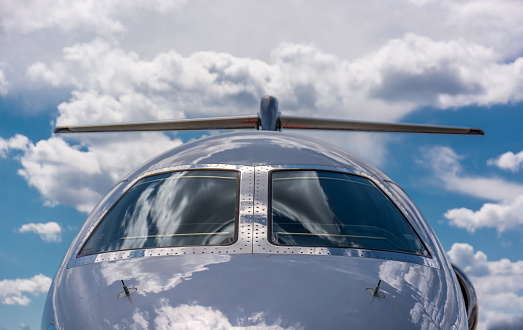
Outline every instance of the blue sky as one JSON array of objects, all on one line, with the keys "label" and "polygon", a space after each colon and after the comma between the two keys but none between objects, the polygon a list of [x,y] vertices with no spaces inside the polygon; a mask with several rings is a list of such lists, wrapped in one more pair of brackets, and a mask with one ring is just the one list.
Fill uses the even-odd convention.
[{"label": "blue sky", "polygon": [[155,154],[207,133],[146,133],[61,136],[51,134],[55,124],[66,125],[256,114],[261,96],[268,93],[279,98],[281,112],[292,115],[476,127],[486,130],[485,137],[314,132],[301,132],[339,145],[364,157],[400,184],[420,207],[437,232],[450,257],[471,276],[480,299],[480,329],[521,328],[523,320],[523,141],[523,27],[523,4],[519,1],[464,0],[326,1],[191,1],[48,1],[30,0],[23,2],[0,0],[0,253],[0,329],[38,329],[46,291],[67,248],[91,208],[118,179]]}]

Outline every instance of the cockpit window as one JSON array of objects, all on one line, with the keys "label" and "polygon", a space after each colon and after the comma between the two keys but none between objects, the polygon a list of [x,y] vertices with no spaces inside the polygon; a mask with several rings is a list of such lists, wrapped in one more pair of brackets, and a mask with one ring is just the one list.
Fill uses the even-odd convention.
[{"label": "cockpit window", "polygon": [[276,245],[374,249],[429,256],[420,240],[401,213],[383,193],[367,178],[343,173],[323,171],[274,171],[271,176],[272,190],[272,210],[270,239]]},{"label": "cockpit window", "polygon": [[238,172],[221,170],[193,170],[168,173],[147,177],[141,180],[126,193],[107,214],[78,255],[83,256],[103,252],[131,249],[184,246],[228,245],[234,243],[236,236],[236,228]]}]

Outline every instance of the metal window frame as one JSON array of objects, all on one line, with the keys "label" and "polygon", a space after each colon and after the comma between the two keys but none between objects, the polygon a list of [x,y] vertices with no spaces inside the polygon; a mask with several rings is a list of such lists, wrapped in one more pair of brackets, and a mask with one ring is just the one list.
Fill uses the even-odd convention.
[{"label": "metal window frame", "polygon": [[[312,165],[273,165],[271,166],[257,166],[255,172],[257,185],[255,193],[254,222],[253,253],[284,254],[289,254],[328,255],[354,257],[391,260],[411,263],[423,265],[435,268],[441,268],[426,238],[421,233],[402,204],[397,200],[379,180],[366,173],[339,167]],[[429,257],[405,253],[366,249],[344,248],[317,247],[284,246],[272,244],[269,240],[269,185],[270,173],[279,170],[307,170],[330,171],[357,175],[367,178],[379,188],[399,210],[427,249],[431,256]]]},{"label": "metal window frame", "polygon": [[217,164],[206,164],[202,165],[173,166],[146,172],[133,180],[124,188],[119,196],[114,201],[113,205],[139,181],[147,177],[172,172],[192,170],[229,170],[239,172],[239,190],[237,198],[238,212],[237,241],[229,245],[219,246],[194,246],[172,247],[159,247],[105,252],[83,256],[79,256],[80,251],[95,230],[110,210],[112,206],[105,209],[92,224],[79,244],[74,254],[69,261],[68,268],[89,264],[108,261],[146,257],[176,255],[219,254],[229,254],[252,253],[252,238],[251,240],[252,220],[253,180],[253,166],[248,166]]},{"label": "metal window frame", "polygon": [[[225,254],[280,254],[340,256],[389,260],[418,264],[440,269],[440,265],[429,242],[412,220],[411,215],[386,187],[377,179],[366,173],[341,167],[314,165],[286,165],[252,166],[217,164],[199,164],[197,165],[173,166],[146,172],[130,182],[114,200],[118,200],[138,181],[149,176],[177,171],[204,169],[211,169],[234,170],[240,172],[240,186],[238,200],[238,226],[237,241],[231,245],[223,246],[195,246],[150,248],[108,252],[78,257],[78,253],[110,209],[106,207],[97,217],[78,245],[77,249],[69,261],[68,268],[89,264],[102,262],[137,258],[176,255]],[[365,249],[287,246],[280,246],[270,243],[268,239],[269,230],[268,226],[269,212],[269,184],[270,172],[279,170],[305,170],[332,171],[357,175],[367,178],[379,188],[400,211],[432,256],[428,257],[404,253]]]}]

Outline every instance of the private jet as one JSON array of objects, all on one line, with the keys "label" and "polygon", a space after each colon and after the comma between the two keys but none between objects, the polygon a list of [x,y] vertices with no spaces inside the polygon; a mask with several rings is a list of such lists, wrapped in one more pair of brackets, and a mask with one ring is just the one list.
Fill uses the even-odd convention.
[{"label": "private jet", "polygon": [[55,133],[193,130],[234,130],[185,143],[159,155],[139,167],[117,183],[92,211],[72,242],[55,276],[46,300],[41,325],[42,329],[424,329],[459,330],[476,329],[478,305],[473,285],[465,273],[451,262],[430,224],[402,188],[374,166],[357,156],[336,146],[304,136],[283,132],[292,129],[302,129],[476,135],[484,135],[482,129],[293,117],[280,114],[276,97],[264,96],[257,116],[86,126],[57,127]]}]

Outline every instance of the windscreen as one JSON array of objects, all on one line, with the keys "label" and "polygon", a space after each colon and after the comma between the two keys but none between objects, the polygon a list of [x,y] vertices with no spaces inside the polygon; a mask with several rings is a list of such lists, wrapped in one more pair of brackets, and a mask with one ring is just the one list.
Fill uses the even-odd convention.
[{"label": "windscreen", "polygon": [[131,249],[182,246],[222,245],[232,244],[235,240],[237,199],[238,172],[221,170],[190,170],[163,174],[144,178],[132,187],[107,214],[82,249],[79,256],[112,251]]},{"label": "windscreen", "polygon": [[278,245],[352,248],[373,249],[408,253],[427,256],[427,252],[420,240],[401,213],[383,193],[367,178],[343,173],[322,171],[274,171],[271,176],[272,192],[271,241]]}]

